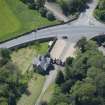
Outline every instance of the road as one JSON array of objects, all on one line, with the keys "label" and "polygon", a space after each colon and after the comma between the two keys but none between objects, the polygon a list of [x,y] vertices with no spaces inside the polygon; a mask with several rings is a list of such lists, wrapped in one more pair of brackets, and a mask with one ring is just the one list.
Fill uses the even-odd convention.
[{"label": "road", "polygon": [[95,6],[96,8],[97,2],[97,0],[92,0],[94,1],[90,4],[89,5],[89,9],[84,12],[85,13],[81,13],[80,17],[77,20],[70,23],[58,26],[56,26],[40,30],[39,30],[36,32],[32,32],[30,33],[15,39],[5,42],[1,44],[0,43],[0,48],[9,48],[26,43],[36,40],[45,38],[56,37],[68,36],[69,37],[71,42],[77,42],[77,40],[79,40],[82,36],[86,36],[89,39],[95,36],[105,33],[105,25],[104,25],[101,23],[100,23],[94,19],[93,14],[92,16]]},{"label": "road", "polygon": [[18,38],[8,41],[4,43],[0,44],[0,48],[9,48],[13,47],[17,45],[21,45],[21,44],[33,41],[39,39],[54,37],[58,37],[67,36],[71,39],[72,42],[75,42],[83,36],[87,36],[85,37],[90,38],[96,36],[100,34],[105,33],[105,27],[97,26],[81,26],[83,25],[79,26],[74,26],[66,24],[67,25],[63,25],[51,28],[44,29],[36,32],[33,32],[24,36],[22,36]]},{"label": "road", "polygon": [[82,25],[80,24],[84,25],[88,25],[88,26],[92,25],[99,26],[103,26],[103,24],[97,21],[93,16],[93,12],[96,7],[98,3],[98,0],[93,0],[93,2],[92,3],[88,3],[88,7],[90,8],[85,10],[87,11],[82,12],[79,17],[78,20],[77,19],[74,23],[74,25]]}]

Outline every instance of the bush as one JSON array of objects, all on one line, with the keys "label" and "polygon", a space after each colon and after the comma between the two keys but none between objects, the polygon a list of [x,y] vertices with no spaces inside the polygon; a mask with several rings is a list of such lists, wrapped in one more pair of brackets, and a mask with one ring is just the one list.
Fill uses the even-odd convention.
[{"label": "bush", "polygon": [[43,7],[39,9],[39,11],[41,15],[41,16],[45,17],[47,12],[46,8]]},{"label": "bush", "polygon": [[36,9],[36,7],[35,3],[30,4],[29,2],[28,4],[27,4],[29,9]]},{"label": "bush", "polygon": [[24,3],[26,3],[26,0],[20,0]]},{"label": "bush", "polygon": [[70,79],[68,80],[64,83],[61,85],[61,89],[63,93],[69,93],[69,91],[74,84],[74,81]]},{"label": "bush", "polygon": [[72,57],[68,57],[66,60],[66,64],[72,66],[72,65],[74,58]]},{"label": "bush", "polygon": [[39,105],[48,105],[46,101],[41,101]]},{"label": "bush", "polygon": [[99,9],[95,10],[95,15],[98,20],[100,20],[105,21],[105,10],[97,10]]},{"label": "bush", "polygon": [[56,2],[56,0],[46,0],[49,2]]},{"label": "bush", "polygon": [[57,77],[56,78],[56,82],[55,80],[56,84],[61,85],[64,81],[64,76],[62,72],[63,71],[58,71]]},{"label": "bush", "polygon": [[55,17],[52,12],[48,11],[46,14],[46,16],[48,19],[49,20],[55,20]]}]

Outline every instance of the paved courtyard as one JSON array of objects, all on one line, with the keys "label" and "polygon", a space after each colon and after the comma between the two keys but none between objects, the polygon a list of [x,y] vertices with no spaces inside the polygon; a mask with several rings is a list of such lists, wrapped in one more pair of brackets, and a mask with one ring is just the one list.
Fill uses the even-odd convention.
[{"label": "paved courtyard", "polygon": [[67,60],[65,59],[68,58],[70,56],[74,57],[75,47],[74,49],[75,43],[70,42],[70,40],[69,39],[65,39],[61,38],[57,40],[50,54],[51,54],[51,58],[54,59],[59,59],[63,61]]}]

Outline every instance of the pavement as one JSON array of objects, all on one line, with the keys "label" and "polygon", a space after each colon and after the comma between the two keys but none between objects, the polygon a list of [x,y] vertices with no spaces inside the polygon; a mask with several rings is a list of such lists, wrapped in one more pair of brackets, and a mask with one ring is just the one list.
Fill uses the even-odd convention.
[{"label": "pavement", "polygon": [[75,44],[75,43],[68,42],[68,45],[67,45],[65,50],[64,51],[61,59],[63,62],[66,61],[67,58],[70,57],[75,57],[75,53],[76,49],[74,48]]},{"label": "pavement", "polygon": [[50,53],[52,59],[59,59],[64,62],[65,60],[66,62],[66,60],[69,56],[74,57],[75,57],[75,46],[74,48],[75,44],[76,43],[70,43],[72,42],[68,39],[59,38],[56,42]]},{"label": "pavement", "polygon": [[65,48],[67,45],[67,41],[61,38],[57,40],[50,53],[52,59],[60,59],[58,58],[62,57],[62,53]]},{"label": "pavement", "polygon": [[69,18],[64,15],[62,9],[59,5],[60,4],[49,2],[51,3],[47,2],[46,1],[45,6],[46,8],[52,12],[57,19],[65,22],[69,21]]}]

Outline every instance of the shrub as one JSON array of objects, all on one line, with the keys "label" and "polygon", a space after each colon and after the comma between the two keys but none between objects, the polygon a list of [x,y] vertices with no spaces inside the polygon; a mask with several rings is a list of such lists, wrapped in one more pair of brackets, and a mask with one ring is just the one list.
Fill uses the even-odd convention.
[{"label": "shrub", "polygon": [[46,14],[46,17],[50,20],[54,20],[55,18],[55,17],[52,12],[48,11]]},{"label": "shrub", "polygon": [[45,17],[47,12],[46,8],[43,7],[39,9],[39,11],[41,15],[41,16]]}]

